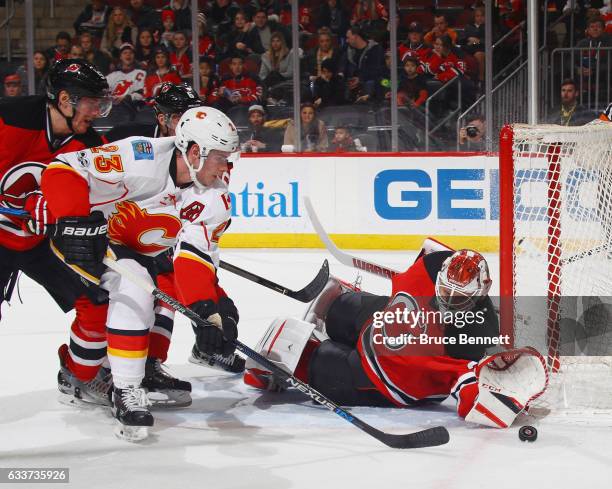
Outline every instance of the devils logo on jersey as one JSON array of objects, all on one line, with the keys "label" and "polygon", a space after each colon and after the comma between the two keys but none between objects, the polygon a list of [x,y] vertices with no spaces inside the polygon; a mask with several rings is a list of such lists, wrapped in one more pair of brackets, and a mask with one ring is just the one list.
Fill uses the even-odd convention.
[{"label": "devils logo on jersey", "polygon": [[135,203],[131,201],[126,201],[116,204],[116,211],[108,219],[109,230],[108,234],[110,240],[116,243],[121,244],[139,253],[150,255],[155,255],[172,246],[181,228],[181,221],[173,215],[162,213],[150,214],[146,209],[142,209]]},{"label": "devils logo on jersey", "polygon": [[15,208],[22,208],[27,194],[38,189],[41,175],[45,165],[33,162],[27,162],[18,165],[12,168],[4,174],[0,180],[0,192],[4,205]]}]

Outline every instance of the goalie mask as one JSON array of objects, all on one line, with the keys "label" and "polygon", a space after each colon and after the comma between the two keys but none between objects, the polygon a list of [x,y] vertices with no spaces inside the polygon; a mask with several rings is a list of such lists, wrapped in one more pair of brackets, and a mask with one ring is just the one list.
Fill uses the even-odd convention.
[{"label": "goalie mask", "polygon": [[481,254],[472,250],[463,249],[456,252],[445,260],[440,271],[437,276],[435,288],[437,300],[441,310],[456,311],[466,311],[471,309],[483,298],[488,294],[492,283],[487,262]]},{"label": "goalie mask", "polygon": [[[182,115],[176,127],[175,144],[183,156],[189,170],[190,178],[197,187],[201,189],[206,188],[197,178],[198,172],[202,169],[211,150],[216,150],[231,153],[227,159],[229,171],[239,156],[239,141],[237,129],[230,119],[219,110],[209,107],[196,107],[188,110]],[[195,143],[200,147],[199,167],[194,167],[188,162],[187,153],[191,143]],[[229,182],[229,175],[224,175],[222,180],[226,186]]]}]

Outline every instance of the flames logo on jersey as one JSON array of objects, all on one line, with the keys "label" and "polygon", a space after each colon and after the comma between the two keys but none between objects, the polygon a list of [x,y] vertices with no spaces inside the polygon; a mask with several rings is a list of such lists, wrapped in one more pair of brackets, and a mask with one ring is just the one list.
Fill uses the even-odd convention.
[{"label": "flames logo on jersey", "polygon": [[108,234],[111,241],[125,246],[137,252],[148,255],[155,255],[172,246],[181,228],[181,221],[171,214],[161,213],[150,214],[146,209],[142,209],[133,201],[124,201],[115,205],[116,211],[109,218],[108,223],[109,227]]}]

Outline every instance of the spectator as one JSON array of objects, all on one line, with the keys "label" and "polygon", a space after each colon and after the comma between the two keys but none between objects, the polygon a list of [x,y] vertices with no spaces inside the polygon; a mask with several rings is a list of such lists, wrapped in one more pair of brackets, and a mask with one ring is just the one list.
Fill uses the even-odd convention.
[{"label": "spectator", "polygon": [[[309,103],[305,103],[301,105],[300,113],[301,127],[301,144],[303,152],[326,152],[329,146],[327,134],[327,129],[324,122],[316,117],[316,110],[313,104]],[[284,136],[284,145],[295,148],[296,142],[295,125],[293,120],[289,120]]]},{"label": "spectator", "polygon": [[425,62],[431,54],[432,49],[430,45],[424,43],[423,38],[423,26],[418,22],[411,22],[408,27],[408,33],[407,40],[403,43],[399,45],[399,56],[402,61],[407,57],[415,57],[421,62]]},{"label": "spectator", "polygon": [[318,28],[327,27],[336,36],[343,41],[345,38],[345,34],[349,27],[349,15],[341,3],[339,4],[338,0],[326,0],[320,8],[318,18]]},{"label": "spectator", "polygon": [[448,22],[446,16],[443,14],[438,14],[434,16],[434,26],[432,30],[425,34],[424,38],[424,42],[430,45],[434,44],[435,40],[443,36],[449,36],[451,40],[453,45],[457,43],[458,33],[453,29],[449,28]]},{"label": "spectator", "polygon": [[87,61],[95,66],[106,76],[110,70],[110,59],[103,53],[99,50],[95,48],[93,38],[91,34],[86,32],[79,36],[79,44],[83,50],[83,56]]},{"label": "spectator", "polygon": [[159,13],[152,7],[144,4],[144,0],[130,0],[130,5],[127,9],[127,13],[133,24],[137,27],[140,32],[143,29],[149,29],[152,31],[156,29],[161,29],[161,19]]},{"label": "spectator", "polygon": [[276,21],[277,23],[281,12],[281,0],[253,0],[256,6],[256,10],[260,10],[264,11],[269,20],[273,20],[270,17],[276,16]]},{"label": "spectator", "polygon": [[324,60],[328,59],[332,60],[337,70],[340,64],[340,54],[338,50],[334,48],[330,29],[324,27],[318,30],[318,46],[308,53],[306,57],[305,66],[306,75],[309,76],[311,81],[321,75],[321,65]]},{"label": "spectator", "polygon": [[133,105],[133,103],[142,101],[144,94],[144,83],[146,76],[144,70],[137,68],[135,62],[135,49],[131,44],[125,43],[119,47],[119,58],[120,64],[118,69],[107,76],[107,79],[112,96],[114,105],[124,104]]},{"label": "spectator", "polygon": [[84,57],[84,53],[83,49],[80,45],[76,44],[72,45],[69,53],[66,58],[69,59],[81,59]]},{"label": "spectator", "polygon": [[373,40],[368,40],[366,35],[361,28],[354,26],[347,31],[347,40],[348,48],[346,53],[345,76],[347,80],[350,100],[357,103],[366,102],[374,97],[376,88],[376,83],[384,73],[384,55],[382,47]]},{"label": "spectator", "polygon": [[232,0],[212,0],[207,6],[206,15],[207,19],[216,30],[215,33],[218,36],[223,36],[231,29],[232,21],[236,12],[240,10],[240,8],[238,4]]},{"label": "spectator", "polygon": [[173,42],[174,50],[170,52],[170,62],[181,77],[183,79],[188,79],[192,74],[192,69],[191,62],[192,56],[188,41],[187,33],[184,31],[178,31],[174,33]]},{"label": "spectator", "polygon": [[262,88],[256,80],[247,75],[243,74],[243,59],[238,56],[233,56],[231,60],[229,68],[231,74],[222,80],[220,88],[220,100],[219,102],[224,109],[240,105],[247,106],[255,103],[259,103],[262,95]]},{"label": "spectator", "polygon": [[149,100],[157,96],[160,86],[165,82],[170,82],[176,84],[182,83],[182,80],[178,73],[175,71],[170,63],[168,51],[162,44],[154,49],[154,69],[146,76],[144,84],[144,95],[145,99]]},{"label": "spectator", "polygon": [[337,74],[337,66],[333,59],[327,58],[321,64],[320,75],[315,78],[312,83],[312,91],[313,105],[317,108],[333,105],[341,105],[345,103],[345,90],[344,79]]},{"label": "spectator", "polygon": [[478,63],[478,79],[480,82],[484,81],[485,67],[485,54],[484,50],[485,36],[485,11],[484,7],[477,7],[474,11],[472,22],[466,25],[464,31],[461,41],[462,49],[476,59]]},{"label": "spectator", "polygon": [[172,11],[175,15],[175,26],[177,30],[191,31],[191,20],[190,1],[186,0],[170,0],[169,4],[162,9],[162,15],[164,11]]},{"label": "spectator", "polygon": [[111,10],[104,0],[91,0],[91,3],[87,5],[77,18],[73,25],[77,36],[85,32],[90,33],[100,40],[107,24],[109,15]]},{"label": "spectator", "polygon": [[219,80],[214,70],[214,63],[211,58],[201,57],[199,61],[200,87],[200,92],[199,94],[200,98],[205,105],[211,106],[217,103],[219,99],[219,89],[220,85]]},{"label": "spectator", "polygon": [[270,49],[262,55],[259,76],[265,89],[271,92],[271,96],[268,100],[271,105],[277,104],[276,95],[273,91],[275,86],[291,79],[293,72],[293,59],[292,52],[287,48],[284,37],[281,33],[276,32],[271,35]]},{"label": "spectator", "polygon": [[305,33],[314,34],[316,31],[316,26],[313,21],[311,9],[307,7],[301,7],[299,10],[299,14],[298,21],[301,27],[301,30]]},{"label": "spectator", "polygon": [[605,32],[604,20],[600,17],[593,17],[587,22],[586,37],[578,42],[576,47],[585,49],[579,51],[579,74],[583,77],[595,76],[595,72],[597,68],[598,57],[599,59],[599,67],[601,79],[607,75],[607,64],[608,54],[604,51],[601,52],[594,50],[598,48],[612,47],[612,37]]},{"label": "spectator", "polygon": [[246,14],[241,9],[234,14],[233,25],[231,29],[223,38],[225,46],[225,57],[240,56],[245,57],[254,51],[249,47],[247,38],[250,26],[246,18]]},{"label": "spectator", "polygon": [[413,108],[420,107],[426,101],[428,94],[426,87],[426,81],[424,76],[418,72],[419,60],[415,57],[406,57],[403,61],[403,71],[398,90],[398,106],[408,106]]},{"label": "spectator", "polygon": [[17,97],[22,95],[22,83],[21,79],[19,75],[15,73],[7,75],[4,79],[4,97]]},{"label": "spectator", "polygon": [[354,4],[351,20],[351,25],[360,24],[369,21],[388,21],[388,13],[381,1],[377,0],[359,0]]},{"label": "spectator", "polygon": [[165,10],[161,12],[162,26],[162,32],[160,38],[160,42],[163,44],[170,50],[173,46],[173,39],[175,32],[175,16],[174,11],[170,10]]},{"label": "spectator", "polygon": [[137,39],[137,30],[127,16],[124,10],[119,7],[115,7],[112,11],[108,24],[104,32],[100,46],[101,51],[105,53],[112,58],[118,58],[120,47],[126,43],[134,45]]},{"label": "spectator", "polygon": [[464,62],[453,50],[453,44],[450,36],[445,35],[437,38],[434,42],[433,52],[427,61],[425,67],[426,72],[434,76],[434,78],[442,83],[446,83],[456,77],[464,75],[466,66]]},{"label": "spectator", "polygon": [[207,26],[207,22],[204,14],[200,13],[198,15],[198,25],[199,29],[198,44],[198,53],[200,58],[204,57],[213,58],[213,60],[216,56],[215,41],[212,36],[208,34]]},{"label": "spectator", "polygon": [[270,40],[273,32],[282,32],[287,42],[289,36],[284,27],[277,22],[268,20],[265,10],[257,10],[253,16],[253,22],[249,31],[246,44],[252,49],[254,53],[261,54],[270,49]]},{"label": "spectator", "polygon": [[279,152],[281,145],[281,138],[278,132],[272,128],[265,127],[265,122],[266,118],[264,108],[260,105],[252,105],[248,110],[248,118],[249,130],[248,135],[243,141],[241,145],[242,151],[247,152]]},{"label": "spectator", "polygon": [[459,130],[459,139],[460,149],[464,150],[479,151],[484,151],[486,148],[486,143],[485,139],[486,131],[485,119],[480,114],[467,119],[467,125]]},{"label": "spectator", "polygon": [[66,58],[69,52],[72,41],[71,35],[64,31],[60,31],[56,36],[55,42],[55,46],[46,50],[47,58],[53,61],[57,61]]},{"label": "spectator", "polygon": [[[44,86],[44,82],[49,66],[49,62],[46,54],[42,51],[35,51],[33,55],[34,83],[35,94],[39,95],[46,94],[46,87]],[[27,74],[26,66],[22,65],[18,69],[16,74],[20,77],[22,85],[22,93],[27,95],[28,91]]]},{"label": "spectator", "polygon": [[339,153],[346,152],[356,152],[365,151],[366,149],[362,147],[359,139],[354,139],[351,134],[349,127],[345,125],[337,125],[334,131],[334,137],[331,142],[330,151]]},{"label": "spectator", "polygon": [[561,105],[552,115],[547,122],[564,126],[577,126],[582,125],[595,118],[593,114],[578,103],[579,90],[575,81],[571,79],[566,79],[561,83],[560,96]]},{"label": "spectator", "polygon": [[135,52],[137,61],[142,69],[146,70],[154,66],[154,61],[155,49],[153,36],[153,32],[148,28],[143,28],[139,33]]}]

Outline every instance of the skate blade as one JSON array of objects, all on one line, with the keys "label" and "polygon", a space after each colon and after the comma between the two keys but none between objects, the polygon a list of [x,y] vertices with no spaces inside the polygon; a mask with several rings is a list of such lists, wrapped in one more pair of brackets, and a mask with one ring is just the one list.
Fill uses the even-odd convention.
[{"label": "skate blade", "polygon": [[190,355],[188,359],[189,362],[198,365],[205,367],[211,368],[218,371],[225,372],[231,374],[239,374],[244,371],[244,367],[240,370],[236,371],[226,368],[220,363],[213,359],[209,360],[205,360],[197,358],[192,355]]},{"label": "skate blade", "polygon": [[101,407],[111,407],[110,401],[107,403],[103,403],[100,401],[87,400],[75,397],[72,393],[65,393],[60,391],[58,398],[58,402],[64,405],[73,407],[89,409],[93,409]]},{"label": "skate blade", "polygon": [[136,443],[145,440],[148,436],[148,426],[129,426],[121,424],[120,422],[116,420],[116,424],[114,429],[114,433],[117,438],[127,442]]},{"label": "skate blade", "polygon": [[151,408],[156,409],[167,409],[187,407],[192,404],[192,399],[190,393],[188,392],[176,390],[165,390],[161,391],[150,391],[146,394],[151,404]]}]

